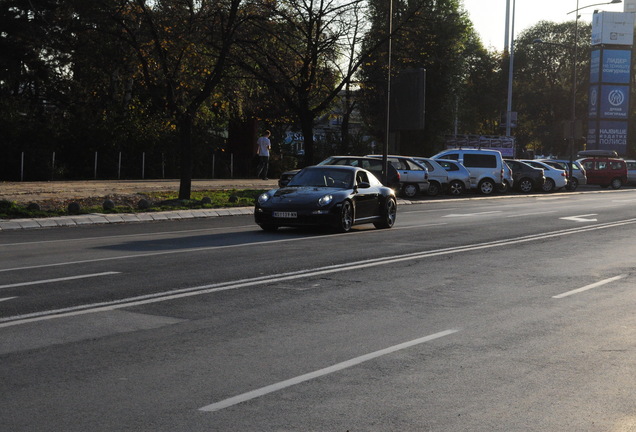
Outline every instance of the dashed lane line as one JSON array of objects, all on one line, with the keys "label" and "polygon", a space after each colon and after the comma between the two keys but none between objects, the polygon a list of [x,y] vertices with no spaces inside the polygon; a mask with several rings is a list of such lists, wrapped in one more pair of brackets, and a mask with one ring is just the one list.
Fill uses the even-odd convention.
[{"label": "dashed lane line", "polygon": [[361,356],[312,372],[270,385],[235,396],[203,407],[198,410],[208,412],[218,411],[240,403],[248,401],[283,389],[292,386],[346,369],[377,358],[386,355],[446,336],[460,331],[456,329],[450,329],[406,342]]}]

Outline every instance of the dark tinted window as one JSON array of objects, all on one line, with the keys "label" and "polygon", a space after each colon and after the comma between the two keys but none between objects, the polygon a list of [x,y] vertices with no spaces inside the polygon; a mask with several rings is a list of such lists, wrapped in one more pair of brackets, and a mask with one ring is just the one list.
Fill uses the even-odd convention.
[{"label": "dark tinted window", "polygon": [[497,168],[497,160],[494,155],[480,154],[472,154],[468,153],[464,155],[464,160],[463,164],[467,167],[492,168]]}]

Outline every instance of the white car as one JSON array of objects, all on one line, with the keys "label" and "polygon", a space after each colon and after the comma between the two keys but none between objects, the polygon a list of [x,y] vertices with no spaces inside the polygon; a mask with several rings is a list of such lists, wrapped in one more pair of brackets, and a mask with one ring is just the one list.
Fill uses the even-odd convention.
[{"label": "white car", "polygon": [[566,187],[568,183],[568,173],[564,170],[558,169],[543,162],[535,160],[520,160],[536,168],[540,168],[544,170],[545,181],[541,189],[545,192],[552,192]]}]

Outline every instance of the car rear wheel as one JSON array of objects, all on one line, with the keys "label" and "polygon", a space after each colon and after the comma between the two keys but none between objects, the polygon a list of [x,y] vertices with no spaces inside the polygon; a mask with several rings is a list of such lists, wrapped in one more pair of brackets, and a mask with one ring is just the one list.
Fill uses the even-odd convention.
[{"label": "car rear wheel", "polygon": [[394,224],[396,220],[397,212],[397,203],[394,197],[390,197],[386,199],[386,200],[382,208],[380,216],[382,221],[374,223],[374,226],[379,229],[391,228]]},{"label": "car rear wheel", "polygon": [[441,186],[438,182],[434,181],[433,181],[429,183],[429,186],[427,191],[427,195],[430,196],[436,196],[440,194],[441,192]]},{"label": "car rear wheel", "polygon": [[493,193],[495,189],[495,182],[490,179],[484,179],[479,183],[478,188],[479,192],[484,195],[489,195]]},{"label": "car rear wheel", "polygon": [[554,180],[551,179],[547,177],[542,187],[543,192],[549,193],[547,192],[553,192],[555,188],[555,184]]},{"label": "car rear wheel", "polygon": [[463,194],[465,190],[465,186],[462,181],[457,180],[453,180],[449,185],[449,191],[448,189],[449,194],[454,196],[458,196]]},{"label": "car rear wheel", "polygon": [[350,201],[345,201],[342,205],[340,211],[338,224],[336,228],[340,232],[345,233],[350,231],[353,225],[354,217],[354,212],[353,207]]},{"label": "car rear wheel", "polygon": [[619,178],[613,178],[610,185],[613,189],[619,189],[622,187],[623,183],[623,181]]},{"label": "car rear wheel", "polygon": [[402,191],[404,196],[410,198],[416,196],[419,191],[419,187],[415,184],[405,184]]},{"label": "car rear wheel", "polygon": [[533,189],[534,186],[532,180],[528,178],[524,178],[519,181],[519,190],[524,193],[530,193]]}]

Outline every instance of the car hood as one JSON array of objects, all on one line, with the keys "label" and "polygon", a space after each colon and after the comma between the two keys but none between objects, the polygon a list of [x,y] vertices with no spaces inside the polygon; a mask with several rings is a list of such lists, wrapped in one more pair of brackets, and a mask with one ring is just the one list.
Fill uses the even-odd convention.
[{"label": "car hood", "polygon": [[348,190],[339,188],[317,187],[285,187],[275,191],[269,201],[271,203],[283,203],[292,201],[297,204],[312,203],[323,196],[329,194],[336,196],[346,195]]}]

